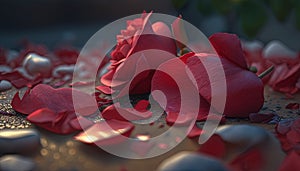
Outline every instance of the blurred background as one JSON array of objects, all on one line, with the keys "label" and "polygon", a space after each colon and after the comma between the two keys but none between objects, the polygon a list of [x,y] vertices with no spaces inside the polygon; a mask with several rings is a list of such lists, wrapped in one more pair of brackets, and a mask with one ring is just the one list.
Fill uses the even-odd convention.
[{"label": "blurred background", "polygon": [[144,10],[148,12],[153,10],[153,12],[169,14],[175,16],[182,15],[184,19],[196,26],[208,36],[216,32],[226,32],[235,33],[245,40],[251,40],[258,39],[265,43],[275,39],[280,40],[285,44],[294,50],[300,51],[300,0],[165,0],[161,1],[155,0],[84,0],[28,0],[24,1],[14,0],[0,0],[0,47],[13,48],[18,46],[22,41],[27,40],[37,43],[41,43],[51,47],[63,42],[68,42],[78,47],[82,47],[89,38],[103,26],[117,19],[130,15],[140,13]]}]

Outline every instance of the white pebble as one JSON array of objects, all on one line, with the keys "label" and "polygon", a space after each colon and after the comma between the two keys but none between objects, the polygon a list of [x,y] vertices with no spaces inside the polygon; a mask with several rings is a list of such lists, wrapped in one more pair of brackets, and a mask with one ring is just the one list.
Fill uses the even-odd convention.
[{"label": "white pebble", "polygon": [[57,67],[53,70],[52,75],[54,77],[60,77],[64,75],[72,75],[74,71],[75,66],[73,65],[61,65]]},{"label": "white pebble", "polygon": [[18,155],[6,155],[0,158],[0,170],[7,171],[29,171],[34,169],[35,165],[34,161],[32,159]]},{"label": "white pebble", "polygon": [[23,66],[28,73],[34,76],[39,75],[37,74],[41,74],[44,76],[49,76],[51,73],[51,69],[52,65],[50,60],[48,58],[40,56],[36,54],[32,53],[31,53],[27,55],[23,62]]},{"label": "white pebble", "polygon": [[264,45],[263,44],[261,41],[255,40],[253,41],[242,41],[242,43],[243,49],[244,49],[251,52],[257,52],[262,50]]},{"label": "white pebble", "polygon": [[277,40],[275,40],[270,42],[266,45],[266,46],[263,51],[263,57],[267,59],[270,58],[280,58],[285,57],[283,58],[297,59],[298,57],[297,53],[288,48],[288,47],[281,42]]},{"label": "white pebble", "polygon": [[12,68],[8,66],[4,65],[0,65],[0,73],[5,73],[13,71],[12,70]]},{"label": "white pebble", "polygon": [[40,141],[40,137],[38,132],[36,130],[32,129],[23,129],[19,130],[0,130],[0,150],[1,148],[0,154],[11,154],[20,153],[25,154],[34,152],[35,150],[39,148]]},{"label": "white pebble", "polygon": [[12,84],[8,81],[6,80],[2,80],[0,83],[0,92],[6,91],[12,88]]}]

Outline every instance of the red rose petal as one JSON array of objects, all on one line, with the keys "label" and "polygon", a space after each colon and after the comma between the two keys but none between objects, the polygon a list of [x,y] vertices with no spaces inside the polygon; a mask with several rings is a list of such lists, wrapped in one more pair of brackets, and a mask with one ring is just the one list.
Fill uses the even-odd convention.
[{"label": "red rose petal", "polygon": [[201,146],[199,150],[199,152],[207,154],[217,158],[221,158],[225,155],[226,151],[225,143],[223,139],[218,135],[214,134],[203,144]]},{"label": "red rose petal", "polygon": [[287,106],[284,108],[289,109],[295,110],[300,108],[300,104],[298,103],[288,103],[290,104],[286,105]]},{"label": "red rose petal", "polygon": [[229,165],[229,166],[232,170],[241,171],[239,170],[255,171],[262,170],[264,166],[263,154],[262,154],[260,149],[254,148],[252,148],[252,149],[240,155],[232,161]]},{"label": "red rose petal", "polygon": [[300,79],[300,63],[291,68],[288,72],[283,78],[276,81],[272,87],[275,90],[287,93],[295,94],[298,90],[297,86],[296,88],[296,82],[297,84],[299,77]]},{"label": "red rose petal", "polygon": [[104,109],[101,114],[103,118],[109,120],[113,119],[117,120],[126,121],[140,120],[149,118],[152,116],[152,112],[148,111],[144,112],[138,112],[133,110],[133,109],[119,107],[121,106],[117,103],[112,105],[111,105]]},{"label": "red rose petal", "polygon": [[284,135],[285,134],[290,130],[293,123],[293,120],[284,120],[280,121],[277,125],[276,128],[277,133]]},{"label": "red rose petal", "polygon": [[[197,82],[198,89],[200,93],[200,95],[204,97],[206,101],[210,102],[212,98],[213,99],[222,99],[224,96],[224,81],[221,74],[213,73],[215,75],[208,76],[206,69],[207,68],[218,70],[223,69],[225,74],[226,83],[225,92],[227,89],[226,96],[226,101],[224,115],[231,117],[248,117],[248,114],[258,112],[262,106],[264,102],[264,95],[263,97],[264,86],[261,80],[253,73],[249,71],[236,66],[229,61],[224,58],[220,58],[221,60],[222,66],[218,66],[218,57],[213,55],[207,54],[197,54],[196,53],[197,57],[192,57],[188,59],[187,64],[189,68],[192,72]],[[213,85],[214,91],[215,92],[214,97],[212,97],[210,85]],[[223,113],[222,109],[214,109]],[[214,77],[214,79],[210,81],[210,77]],[[201,61],[205,61],[205,67],[203,62]]]},{"label": "red rose petal", "polygon": [[267,123],[272,120],[273,117],[276,116],[275,114],[271,113],[266,114],[256,113],[251,113],[249,116],[250,121],[254,123]]},{"label": "red rose petal", "polygon": [[300,168],[300,156],[295,152],[293,151],[289,153],[282,163],[279,169],[279,171],[290,171]]},{"label": "red rose petal", "polygon": [[85,118],[81,116],[77,116],[79,117],[73,119],[73,120],[70,121],[70,125],[75,129],[78,130],[82,130],[87,128],[93,125],[94,123],[94,122]]},{"label": "red rose petal", "polygon": [[16,70],[17,71],[13,71],[8,73],[4,73],[0,75],[0,80],[7,80],[11,82],[13,86],[19,89],[20,88],[24,87],[31,82],[33,81],[23,76],[20,72]]},{"label": "red rose petal", "polygon": [[242,68],[245,69],[247,69],[247,64],[244,55],[239,38],[235,35],[234,34],[222,33],[215,33],[217,34],[213,34],[209,39],[210,43],[212,44],[219,56],[225,58],[230,61]]},{"label": "red rose petal", "polygon": [[108,121],[99,122],[95,124],[89,128],[84,132],[79,133],[79,134],[74,137],[75,139],[84,143],[90,144],[103,145],[108,145],[117,144],[123,142],[130,134],[134,128],[134,125],[129,122],[120,121],[114,120],[106,120]]},{"label": "red rose petal", "polygon": [[187,136],[188,138],[192,138],[199,137],[203,132],[203,130],[199,128],[195,125],[194,125],[192,129],[190,131]]},{"label": "red rose petal", "polygon": [[[95,112],[98,108],[93,97],[83,92],[74,89],[68,88],[64,88],[54,89],[50,86],[43,84],[36,85],[29,93],[29,89],[24,95],[22,99],[19,98],[19,94],[17,92],[12,101],[12,107],[19,112],[25,114],[29,114],[38,109],[47,108],[51,110],[56,113],[59,113],[63,111],[68,111],[66,112],[74,111],[74,107],[76,104],[76,111],[82,115],[89,115]],[[73,101],[73,98],[83,99],[85,100],[81,100]]]},{"label": "red rose petal", "polygon": [[193,118],[192,119],[191,115],[187,114],[181,114],[179,117],[179,113],[173,112],[168,112],[166,117],[166,121],[168,125],[178,125],[176,126],[183,125],[189,125],[191,122]]},{"label": "red rose petal", "polygon": [[286,137],[289,142],[293,145],[299,143],[300,143],[300,133],[294,129],[291,129],[288,133],[287,131]]},{"label": "red rose petal", "polygon": [[69,124],[71,120],[72,120],[77,117],[76,116],[74,112],[64,112],[56,113],[46,108],[42,108],[35,111],[29,115],[27,116],[27,120],[43,128],[55,133],[60,134],[67,134],[77,131]]},{"label": "red rose petal", "polygon": [[148,100],[141,100],[139,101],[138,102],[134,107],[135,109],[136,110],[140,112],[144,112],[148,110],[147,109],[150,104]]}]

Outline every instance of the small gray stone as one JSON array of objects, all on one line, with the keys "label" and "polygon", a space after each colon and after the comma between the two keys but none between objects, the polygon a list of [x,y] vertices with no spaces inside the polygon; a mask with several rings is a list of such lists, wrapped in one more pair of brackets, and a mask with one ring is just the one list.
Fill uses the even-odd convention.
[{"label": "small gray stone", "polygon": [[227,170],[220,160],[215,159],[211,157],[199,154],[200,153],[186,152],[181,152],[167,159],[161,163],[158,169],[160,171],[179,171],[183,170],[196,171],[227,171]]},{"label": "small gray stone", "polygon": [[30,171],[34,169],[35,165],[34,161],[26,157],[21,156],[17,155],[6,155],[0,158],[0,170],[7,171]]},{"label": "small gray stone", "polygon": [[73,65],[61,65],[57,67],[53,70],[52,75],[54,77],[60,77],[64,75],[72,75],[74,71],[75,66]]},{"label": "small gray stone", "polygon": [[39,148],[40,142],[40,136],[38,132],[36,130],[32,129],[17,129],[15,130],[0,130],[0,154],[6,154],[11,153],[9,154],[16,153],[23,153],[21,154],[31,153],[35,151]]},{"label": "small gray stone", "polygon": [[296,59],[298,58],[298,54],[290,49],[284,44],[280,41],[276,40],[272,40],[274,41],[269,42],[266,46],[263,51],[263,57],[267,59],[274,58],[280,58],[284,57],[292,59]]},{"label": "small gray stone", "polygon": [[44,76],[50,76],[51,72],[52,63],[51,62],[48,58],[40,56],[36,54],[32,53],[31,53],[27,55],[23,62],[23,66],[27,72],[33,76],[40,74]]},{"label": "small gray stone", "polygon": [[0,92],[6,91],[12,88],[12,85],[9,81],[3,80],[1,81],[0,82]]},{"label": "small gray stone", "polygon": [[8,66],[4,65],[0,65],[0,73],[5,73],[13,71],[12,70],[12,68]]}]

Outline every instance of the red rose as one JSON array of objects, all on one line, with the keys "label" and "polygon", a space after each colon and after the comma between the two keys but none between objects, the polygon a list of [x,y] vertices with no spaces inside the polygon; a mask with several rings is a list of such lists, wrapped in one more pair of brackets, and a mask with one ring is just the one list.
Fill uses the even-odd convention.
[{"label": "red rose", "polygon": [[[111,64],[109,70],[106,74],[102,76],[100,81],[104,86],[97,87],[97,89],[107,94],[111,94],[114,88],[124,86],[131,78],[136,71],[138,71],[137,64],[140,60],[140,65],[147,65],[147,59],[142,62],[138,56],[138,58],[134,58],[129,61],[127,60],[134,54],[141,51],[151,49],[155,49],[165,51],[175,55],[177,51],[176,45],[174,40],[170,38],[171,34],[169,27],[165,24],[161,22],[157,22],[153,24],[150,23],[149,18],[152,14],[143,13],[141,17],[133,20],[127,21],[127,26],[126,30],[121,30],[121,34],[117,36],[117,44],[115,48],[111,54]],[[151,79],[153,75],[154,71],[147,71],[140,74],[132,81],[130,89],[130,93],[135,94],[141,94],[150,92]],[[114,84],[112,84],[112,79],[115,74],[119,74],[117,80],[114,80]],[[158,56],[149,56],[145,58],[154,58]]]}]

